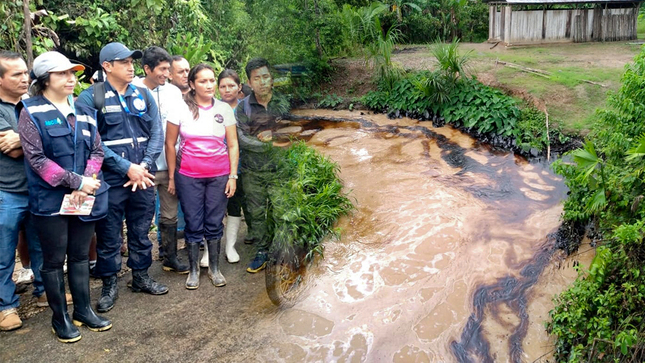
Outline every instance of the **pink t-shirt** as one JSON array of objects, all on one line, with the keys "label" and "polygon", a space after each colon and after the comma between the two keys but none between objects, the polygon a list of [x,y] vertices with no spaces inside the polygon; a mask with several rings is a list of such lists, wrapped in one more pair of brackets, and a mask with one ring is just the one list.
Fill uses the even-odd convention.
[{"label": "pink t-shirt", "polygon": [[229,105],[221,101],[214,99],[214,103],[211,107],[199,108],[199,117],[196,121],[186,106],[184,116],[176,120],[167,119],[180,127],[180,143],[177,158],[177,167],[180,174],[196,178],[205,178],[226,175],[230,174],[230,164],[227,145],[225,143],[226,127],[237,124],[233,111]]}]

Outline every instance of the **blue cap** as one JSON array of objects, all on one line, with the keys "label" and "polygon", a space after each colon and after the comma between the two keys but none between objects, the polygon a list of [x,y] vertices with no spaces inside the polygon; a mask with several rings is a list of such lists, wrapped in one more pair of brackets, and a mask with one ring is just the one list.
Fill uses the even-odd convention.
[{"label": "blue cap", "polygon": [[116,60],[122,60],[131,57],[134,59],[142,58],[142,53],[140,50],[136,50],[130,51],[126,46],[121,43],[114,42],[106,45],[102,48],[100,52],[99,59],[100,63],[113,61]]}]

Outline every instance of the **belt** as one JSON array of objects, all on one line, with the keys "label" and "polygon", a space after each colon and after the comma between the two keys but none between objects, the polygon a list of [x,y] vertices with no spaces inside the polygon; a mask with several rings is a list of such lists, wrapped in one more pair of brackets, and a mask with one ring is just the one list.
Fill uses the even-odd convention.
[{"label": "belt", "polygon": [[[128,138],[124,139],[104,141],[104,144],[107,146],[121,145],[126,144],[130,144],[134,143],[134,142],[133,138]],[[140,137],[135,140],[139,143],[140,143],[148,141],[148,138],[144,137]]]}]

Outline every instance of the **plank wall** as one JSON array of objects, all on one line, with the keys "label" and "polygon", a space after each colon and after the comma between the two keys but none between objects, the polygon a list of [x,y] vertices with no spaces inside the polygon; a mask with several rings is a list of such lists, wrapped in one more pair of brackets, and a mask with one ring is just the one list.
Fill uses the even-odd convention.
[{"label": "plank wall", "polygon": [[508,44],[520,43],[569,41],[575,42],[632,40],[637,38],[637,24],[638,8],[608,9],[597,8],[593,9],[543,10],[512,10],[510,6],[491,5],[489,9],[489,41],[494,42],[501,41]]}]

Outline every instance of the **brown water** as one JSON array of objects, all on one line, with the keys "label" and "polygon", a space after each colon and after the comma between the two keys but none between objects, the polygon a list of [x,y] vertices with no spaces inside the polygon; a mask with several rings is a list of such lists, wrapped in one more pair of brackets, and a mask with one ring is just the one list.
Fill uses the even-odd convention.
[{"label": "brown water", "polygon": [[[342,222],[343,235],[340,241],[326,243],[325,257],[309,276],[309,288],[295,307],[277,312],[276,346],[262,348],[272,360],[291,362],[532,362],[540,359],[552,349],[543,324],[553,306],[551,298],[576,279],[571,264],[552,249],[553,240],[546,236],[557,229],[566,191],[563,182],[543,164],[531,163],[507,153],[493,152],[468,136],[450,128],[432,128],[431,123],[407,119],[389,120],[383,115],[361,116],[358,112],[300,111],[300,115],[361,119],[355,123],[302,123],[304,129],[320,130],[307,142],[340,164],[341,176],[356,202],[357,212]],[[587,264],[591,256],[586,255],[582,262]]]}]

